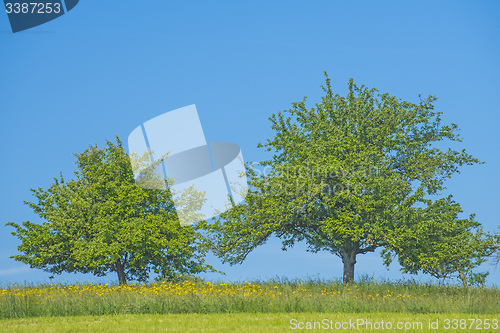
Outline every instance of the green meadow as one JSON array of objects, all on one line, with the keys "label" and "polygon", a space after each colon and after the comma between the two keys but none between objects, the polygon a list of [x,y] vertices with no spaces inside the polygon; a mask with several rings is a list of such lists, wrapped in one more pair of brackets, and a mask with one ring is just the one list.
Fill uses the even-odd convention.
[{"label": "green meadow", "polygon": [[[247,313],[175,314],[127,314],[96,316],[45,317],[0,320],[0,332],[147,332],[276,332],[305,331],[317,330],[328,332],[350,331],[361,332],[382,332],[386,330],[397,332],[498,332],[499,328],[493,328],[494,318],[499,319],[499,315],[471,314],[473,315],[447,313],[433,314],[379,313],[375,312],[367,313],[313,313],[307,312],[295,313]],[[355,328],[336,329],[335,324],[347,326],[352,322]],[[316,323],[316,329],[306,329],[307,322],[312,326]],[[299,322],[304,324],[304,329],[297,327]],[[384,329],[376,329],[377,325],[383,325]],[[457,321],[457,328],[453,328],[454,324],[453,320]],[[398,330],[397,325],[404,328]],[[429,327],[433,324],[437,329]],[[489,328],[484,327],[489,324]]]},{"label": "green meadow", "polygon": [[[496,288],[469,288],[444,284],[440,285],[406,282],[399,283],[363,281],[345,286],[338,282],[302,281],[261,281],[234,283],[213,283],[195,279],[180,282],[161,282],[149,284],[107,285],[75,284],[17,285],[0,287],[0,332],[43,332],[62,331],[66,332],[123,331],[220,332],[278,332],[296,330],[350,331],[369,332],[389,329],[407,332],[425,332],[429,331],[464,332],[476,331],[487,332],[500,332],[498,325],[500,318],[500,290]],[[431,324],[437,326],[438,330],[431,328]]]}]

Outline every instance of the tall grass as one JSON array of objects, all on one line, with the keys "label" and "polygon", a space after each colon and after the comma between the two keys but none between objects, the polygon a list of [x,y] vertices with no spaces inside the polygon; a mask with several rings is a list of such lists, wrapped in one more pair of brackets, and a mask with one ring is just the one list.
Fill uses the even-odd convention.
[{"label": "tall grass", "polygon": [[210,313],[251,313],[260,312],[273,313],[282,312],[362,313],[379,312],[406,313],[443,313],[496,314],[500,312],[500,290],[496,288],[479,288],[465,289],[459,286],[430,284],[411,282],[376,282],[365,280],[355,284],[344,286],[339,282],[311,280],[279,280],[232,283],[213,283],[192,279],[177,283],[163,282],[148,284],[133,284],[124,286],[80,284],[72,285],[59,284],[35,285],[14,285],[0,288],[0,318],[16,318],[40,316],[96,315],[121,314]]}]

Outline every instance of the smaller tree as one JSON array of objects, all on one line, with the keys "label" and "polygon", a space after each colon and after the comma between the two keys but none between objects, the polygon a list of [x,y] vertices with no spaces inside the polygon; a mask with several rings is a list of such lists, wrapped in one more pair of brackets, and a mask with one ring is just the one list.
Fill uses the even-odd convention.
[{"label": "smaller tree", "polygon": [[[462,212],[460,205],[449,197],[433,201],[428,200],[428,206],[424,208],[418,208],[406,219],[401,219],[402,223],[397,225],[387,236],[387,246],[382,252],[387,266],[392,262],[393,256],[397,255],[401,270],[406,273],[416,274],[422,272],[438,278],[449,278],[456,275],[466,288],[470,284],[483,284],[488,273],[477,273],[473,271],[493,254],[495,247],[495,237],[483,231],[481,224],[474,219],[475,215],[471,214],[468,219],[459,219],[458,214]],[[414,221],[410,224],[403,221]]]},{"label": "smaller tree", "polygon": [[[108,141],[104,149],[100,149],[96,146],[91,146],[81,154],[75,154],[77,167],[74,180],[66,182],[62,175],[46,190],[40,188],[31,190],[35,198],[35,202],[26,202],[45,222],[38,224],[27,221],[21,225],[11,222],[6,224],[15,228],[13,235],[18,237],[21,242],[18,248],[21,254],[12,256],[14,259],[55,274],[66,272],[92,273],[97,276],[103,276],[110,272],[117,272],[119,284],[126,284],[128,279],[147,280],[152,271],[167,279],[179,273],[192,274],[214,269],[204,263],[206,248],[203,244],[203,236],[194,225],[181,228],[169,190],[147,189],[138,186],[135,181],[130,159],[123,149],[121,142],[117,136],[117,144]],[[203,202],[202,194],[192,192],[185,194],[190,198],[189,202]],[[143,182],[154,181],[154,166],[149,174],[146,172],[141,175]],[[141,157],[137,157],[135,162],[140,163]]]}]

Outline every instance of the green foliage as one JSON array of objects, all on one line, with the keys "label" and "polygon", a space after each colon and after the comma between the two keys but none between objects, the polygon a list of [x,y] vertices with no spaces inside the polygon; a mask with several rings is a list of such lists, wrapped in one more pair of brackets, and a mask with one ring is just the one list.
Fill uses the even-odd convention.
[{"label": "green foliage", "polygon": [[[439,194],[444,188],[444,181],[457,172],[459,167],[482,162],[463,151],[435,148],[435,143],[443,141],[460,141],[457,124],[441,125],[441,113],[433,110],[436,97],[430,96],[413,103],[354,84],[352,78],[348,84],[349,93],[345,97],[333,93],[327,73],[323,99],[314,108],[308,109],[304,101],[293,103],[291,109],[271,115],[270,120],[275,137],[258,146],[273,154],[271,159],[258,163],[266,172],[246,166],[250,188],[244,203],[224,213],[212,224],[205,227],[211,232],[215,251],[224,261],[232,264],[241,263],[253,249],[264,243],[273,235],[281,239],[284,250],[299,241],[306,241],[309,251],[328,251],[342,258],[344,265],[344,282],[352,282],[357,255],[375,251],[379,247],[394,246],[389,249],[402,256],[405,251],[395,250],[410,236],[404,233],[413,231],[421,221],[430,221],[447,201],[430,201],[427,197]],[[450,233],[461,233],[463,242],[469,234],[467,224],[447,219],[445,223]],[[416,266],[404,268],[409,271],[423,269],[427,272],[434,259],[429,258],[425,267],[417,267],[422,261],[412,261]],[[421,244],[412,251],[425,251],[424,237],[420,237]],[[472,243],[469,250],[461,253],[471,254],[476,243]],[[418,208],[432,205],[432,209]]]},{"label": "green foliage", "polygon": [[387,266],[392,260],[391,254],[397,254],[403,272],[415,274],[421,271],[437,278],[448,278],[456,274],[462,281],[464,285],[484,285],[487,273],[476,273],[472,271],[494,253],[495,237],[483,231],[481,224],[474,220],[475,215],[470,215],[468,219],[459,219],[458,214],[462,212],[460,205],[452,200],[451,196],[433,202],[428,200],[426,208],[417,208],[410,219],[396,224],[395,228],[389,231],[386,239],[389,245],[382,251]]},{"label": "green foliage", "polygon": [[40,268],[55,274],[70,272],[92,273],[98,276],[102,276],[110,272],[117,272],[121,284],[130,279],[146,281],[152,271],[166,277],[181,273],[196,273],[214,269],[204,263],[205,249],[202,234],[193,226],[181,227],[169,192],[165,190],[145,189],[136,185],[129,158],[117,136],[117,144],[108,141],[104,149],[92,145],[81,154],[75,154],[77,169],[74,180],[66,181],[61,174],[47,190],[40,188],[31,190],[35,198],[34,202],[26,202],[44,221],[41,225],[27,221],[21,225],[11,222],[6,224],[15,228],[13,235],[18,237],[21,242],[17,250],[22,253],[11,257],[17,260],[28,264],[33,268]]},{"label": "green foliage", "polygon": [[495,249],[496,253],[494,256],[494,261],[497,266],[499,262],[500,264],[500,233],[496,233],[495,235],[496,243]]}]

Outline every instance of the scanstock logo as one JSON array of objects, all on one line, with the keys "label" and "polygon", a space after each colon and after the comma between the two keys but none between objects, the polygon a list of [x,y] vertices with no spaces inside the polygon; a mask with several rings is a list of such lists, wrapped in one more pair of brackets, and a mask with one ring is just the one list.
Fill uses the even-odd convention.
[{"label": "scanstock logo", "polygon": [[248,192],[248,188],[246,170],[241,149],[237,144],[229,142],[211,142],[207,143],[195,104],[171,111],[151,119],[136,127],[128,136],[129,156],[136,183],[140,188],[158,190],[167,190],[173,202],[181,226],[187,226],[203,220],[207,220],[233,208],[244,200]]},{"label": "scanstock logo", "polygon": [[13,33],[29,29],[40,25],[55,19],[63,15],[73,9],[79,2],[79,0],[3,0]]}]

